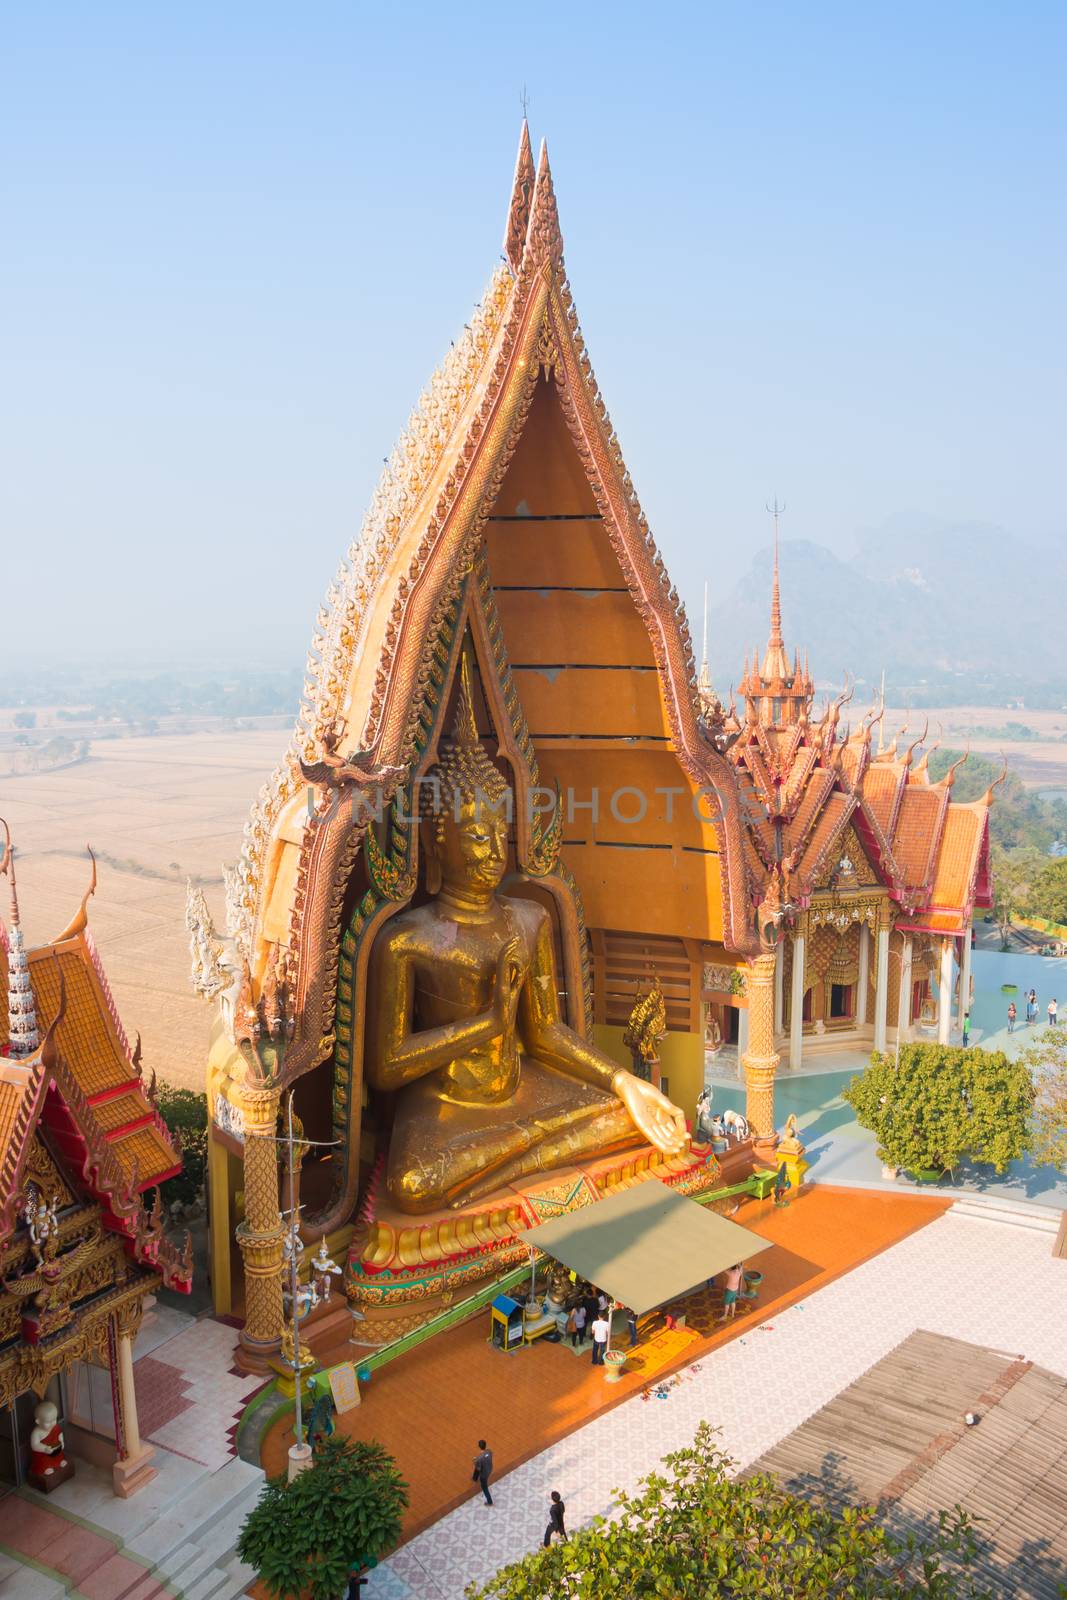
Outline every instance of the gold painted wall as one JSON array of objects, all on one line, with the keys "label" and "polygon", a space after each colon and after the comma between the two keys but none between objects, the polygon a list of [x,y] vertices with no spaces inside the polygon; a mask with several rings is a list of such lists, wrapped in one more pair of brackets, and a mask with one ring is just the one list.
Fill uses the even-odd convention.
[{"label": "gold painted wall", "polygon": [[[669,1032],[661,1042],[659,1049],[661,1076],[666,1080],[669,1097],[692,1123],[695,1115],[695,1104],[704,1082],[704,1041],[699,1033]],[[630,1054],[622,1041],[622,1027],[596,1024],[593,1031],[594,1041],[613,1059],[628,1068],[632,1065]]]}]

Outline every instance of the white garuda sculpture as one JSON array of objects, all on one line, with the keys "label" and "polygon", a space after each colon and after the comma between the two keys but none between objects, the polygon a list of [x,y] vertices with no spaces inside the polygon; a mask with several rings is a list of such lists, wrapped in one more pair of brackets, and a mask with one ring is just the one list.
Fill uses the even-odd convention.
[{"label": "white garuda sculpture", "polygon": [[226,1026],[232,1034],[236,1001],[241,982],[241,968],[228,941],[217,932],[202,889],[187,879],[186,925],[190,935],[191,973],[193,988],[208,1001],[218,998]]}]

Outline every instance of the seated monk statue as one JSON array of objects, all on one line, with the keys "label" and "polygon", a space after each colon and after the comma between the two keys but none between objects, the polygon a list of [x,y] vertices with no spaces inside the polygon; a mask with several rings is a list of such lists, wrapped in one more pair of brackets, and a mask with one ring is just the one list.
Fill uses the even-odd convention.
[{"label": "seated monk statue", "polygon": [[687,1137],[684,1116],[651,1083],[640,1079],[562,1023],[552,933],[546,909],[533,901],[503,896],[498,889],[507,867],[506,783],[477,738],[465,661],[456,724],[419,794],[433,808],[422,824],[430,901],[397,914],[382,929],[373,948],[368,990],[367,1078],[374,1089],[396,1094],[387,1168],[387,1192],[399,1210],[414,1214],[464,1205],[517,1180],[646,1142],[669,1154],[679,1151]]}]

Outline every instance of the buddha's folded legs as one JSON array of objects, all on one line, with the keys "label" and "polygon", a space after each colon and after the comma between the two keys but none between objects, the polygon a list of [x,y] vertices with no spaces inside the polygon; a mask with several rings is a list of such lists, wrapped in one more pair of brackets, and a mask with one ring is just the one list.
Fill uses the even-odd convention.
[{"label": "buddha's folded legs", "polygon": [[459,1104],[440,1098],[429,1079],[410,1086],[400,1098],[390,1144],[387,1186],[392,1201],[404,1212],[418,1213],[467,1203],[518,1179],[642,1142],[627,1112],[614,1096],[566,1078],[534,1061],[525,1060],[517,1093],[504,1103]]}]

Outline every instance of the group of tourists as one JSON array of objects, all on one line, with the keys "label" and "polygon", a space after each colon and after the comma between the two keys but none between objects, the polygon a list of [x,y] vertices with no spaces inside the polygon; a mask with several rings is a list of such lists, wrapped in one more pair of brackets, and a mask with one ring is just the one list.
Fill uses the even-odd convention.
[{"label": "group of tourists", "polygon": [[[1025,1021],[1028,1026],[1037,1023],[1039,1011],[1036,992],[1032,987],[1025,996],[1026,1010]],[[1058,1026],[1058,1001],[1054,996],[1047,1005],[1048,1026],[1053,1027]],[[1009,1004],[1007,1013],[1009,1034],[1014,1032],[1018,1012],[1013,999]]]},{"label": "group of tourists", "polygon": [[[561,1332],[569,1337],[574,1348],[582,1348],[588,1336],[592,1343],[592,1364],[602,1366],[609,1341],[612,1312],[611,1300],[605,1293],[589,1283],[578,1283],[575,1293],[561,1314],[561,1321],[565,1317]],[[631,1349],[638,1343],[636,1315],[631,1308],[620,1307],[626,1317]]]}]

